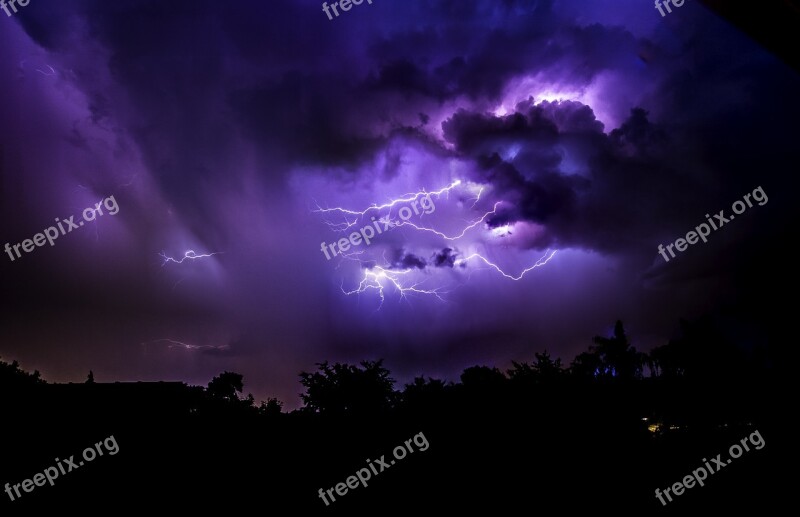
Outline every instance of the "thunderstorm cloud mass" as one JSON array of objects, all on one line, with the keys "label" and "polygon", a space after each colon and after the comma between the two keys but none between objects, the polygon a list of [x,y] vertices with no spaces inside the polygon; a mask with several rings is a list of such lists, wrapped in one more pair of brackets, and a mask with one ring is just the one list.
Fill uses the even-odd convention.
[{"label": "thunderstorm cloud mass", "polygon": [[[33,0],[12,18],[0,12],[0,192],[3,241],[15,245],[74,215],[80,227],[27,254],[2,253],[3,317],[0,327],[0,355],[57,382],[82,381],[91,369],[98,380],[177,380],[201,385],[222,370],[239,371],[256,399],[277,396],[291,409],[299,406],[297,374],[322,361],[383,360],[401,383],[421,374],[454,380],[464,368],[478,363],[501,367],[545,350],[568,361],[621,318],[642,351],[663,343],[676,333],[679,319],[712,315],[741,337],[771,321],[762,304],[782,278],[769,261],[787,243],[797,154],[798,76],[791,66],[696,1],[663,18],[647,1],[588,2],[577,0],[375,0],[330,21],[316,0],[121,0]],[[667,263],[656,251],[760,186],[772,202],[754,207]],[[86,221],[82,213],[113,195],[119,210]]]}]

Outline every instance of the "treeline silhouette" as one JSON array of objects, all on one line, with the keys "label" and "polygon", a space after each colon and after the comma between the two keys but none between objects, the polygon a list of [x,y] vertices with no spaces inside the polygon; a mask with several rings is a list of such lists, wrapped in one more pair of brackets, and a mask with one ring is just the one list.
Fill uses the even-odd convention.
[{"label": "treeline silhouette", "polygon": [[[69,480],[11,503],[17,509],[85,498],[136,501],[142,491],[162,502],[223,503],[245,507],[266,491],[285,500],[285,510],[362,514],[373,505],[449,511],[486,505],[503,512],[533,508],[559,510],[614,508],[668,513],[698,506],[762,509],[776,501],[776,468],[784,433],[782,407],[777,402],[788,387],[775,372],[775,357],[769,345],[736,346],[708,318],[694,322],[681,321],[681,336],[647,353],[637,351],[619,321],[610,336],[595,336],[590,347],[566,365],[546,352],[535,353],[529,362],[513,360],[508,370],[485,366],[466,367],[457,383],[419,376],[400,390],[382,360],[364,361],[357,365],[321,362],[315,371],[299,373],[303,407],[287,413],[275,397],[256,404],[253,395],[244,396],[244,376],[226,370],[202,387],[170,382],[96,383],[91,372],[86,383],[52,384],[20,369],[18,363],[0,362],[3,442],[17,445],[4,454],[0,482],[19,482],[52,463],[53,456],[76,454],[93,440],[115,434],[121,453],[84,473],[92,484]],[[653,493],[680,480],[704,458],[724,451],[755,428],[760,431],[768,445],[701,490],[692,490],[664,509]],[[318,488],[330,489],[370,459],[391,454],[392,448],[419,431],[425,433],[431,449],[326,507],[316,496]]]}]

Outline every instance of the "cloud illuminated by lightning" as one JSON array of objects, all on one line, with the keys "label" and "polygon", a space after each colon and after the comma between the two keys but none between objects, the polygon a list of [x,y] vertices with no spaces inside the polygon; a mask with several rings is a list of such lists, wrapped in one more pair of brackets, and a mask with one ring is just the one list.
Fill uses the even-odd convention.
[{"label": "cloud illuminated by lightning", "polygon": [[504,237],[512,234],[511,229],[511,225],[508,224],[491,229],[491,235],[498,237]]}]

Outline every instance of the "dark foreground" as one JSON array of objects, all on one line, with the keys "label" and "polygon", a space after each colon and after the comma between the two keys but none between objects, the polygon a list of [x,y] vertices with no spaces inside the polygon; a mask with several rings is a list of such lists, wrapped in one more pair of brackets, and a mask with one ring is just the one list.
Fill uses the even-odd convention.
[{"label": "dark foreground", "polygon": [[[794,454],[792,384],[777,372],[787,359],[768,347],[736,348],[703,325],[685,325],[685,335],[645,355],[635,351],[619,322],[612,337],[595,337],[593,346],[565,368],[546,354],[537,354],[535,363],[517,363],[505,373],[486,367],[467,368],[455,384],[421,378],[399,391],[381,362],[364,362],[360,366],[322,363],[316,372],[300,374],[305,408],[286,414],[275,399],[258,407],[243,395],[243,377],[226,371],[204,388],[175,383],[51,384],[0,360],[0,437],[3,447],[0,471],[0,494],[0,515],[39,515],[41,510],[63,511],[71,507],[79,514],[100,515],[169,509],[207,513],[224,509],[282,515],[301,510],[312,515],[397,515],[437,511],[444,515],[473,510],[486,515],[541,514],[579,510],[653,515],[746,510],[769,516],[789,505]],[[666,506],[655,495],[658,488]]]},{"label": "dark foreground", "polygon": [[[18,484],[73,454],[76,465],[84,449],[113,435],[119,452],[104,455],[14,500],[3,494],[3,515],[28,515],[37,509],[74,507],[81,514],[101,514],[119,508],[160,508],[203,509],[215,505],[232,509],[257,508],[266,513],[308,509],[314,514],[335,513],[365,515],[381,512],[439,510],[445,512],[482,508],[493,515],[576,509],[608,509],[625,513],[685,512],[694,509],[775,509],[788,499],[788,431],[767,401],[777,401],[778,385],[762,385],[759,389],[721,390],[698,393],[692,387],[664,390],[654,382],[641,381],[637,386],[594,385],[549,387],[525,397],[496,393],[443,393],[440,400],[425,405],[401,407],[382,415],[342,417],[300,413],[267,415],[227,408],[179,408],[169,399],[133,407],[95,395],[87,388],[78,397],[46,386],[26,395],[25,407],[4,401],[2,433],[4,448],[0,481]],[[753,447],[698,486],[688,489],[665,507],[655,497],[655,489],[670,487],[718,454],[727,459],[729,447],[757,431],[764,441],[760,451]],[[370,459],[379,473],[340,497],[334,487],[367,466]],[[408,440],[413,451],[381,473],[378,458],[394,459],[392,451]],[[326,506],[317,491],[332,489],[336,501]],[[648,431],[648,422],[662,422],[659,432]]]}]

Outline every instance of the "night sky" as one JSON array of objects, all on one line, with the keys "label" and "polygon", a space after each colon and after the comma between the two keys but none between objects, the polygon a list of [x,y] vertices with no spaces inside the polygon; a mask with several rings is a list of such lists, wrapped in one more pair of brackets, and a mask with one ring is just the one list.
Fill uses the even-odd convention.
[{"label": "night sky", "polygon": [[[11,17],[0,11],[0,245],[20,243],[51,226],[113,195],[119,208],[16,259],[0,258],[3,304],[0,322],[0,356],[55,382],[82,382],[91,368],[97,381],[179,380],[203,385],[222,370],[241,372],[256,400],[277,395],[290,409],[300,405],[298,373],[320,362],[386,358],[385,364],[402,383],[422,374],[456,381],[461,370],[478,363],[504,368],[545,349],[568,362],[622,318],[635,347],[646,351],[676,335],[679,319],[710,315],[743,344],[770,323],[765,303],[789,256],[770,262],[790,239],[800,114],[798,72],[694,0],[662,18],[649,0],[372,0],[329,20],[317,0],[33,0]],[[681,237],[760,186],[767,198],[667,263],[656,249]],[[373,223],[372,217],[395,221],[384,233],[328,261],[320,248]],[[430,194],[436,209],[398,224],[398,210]]]}]

